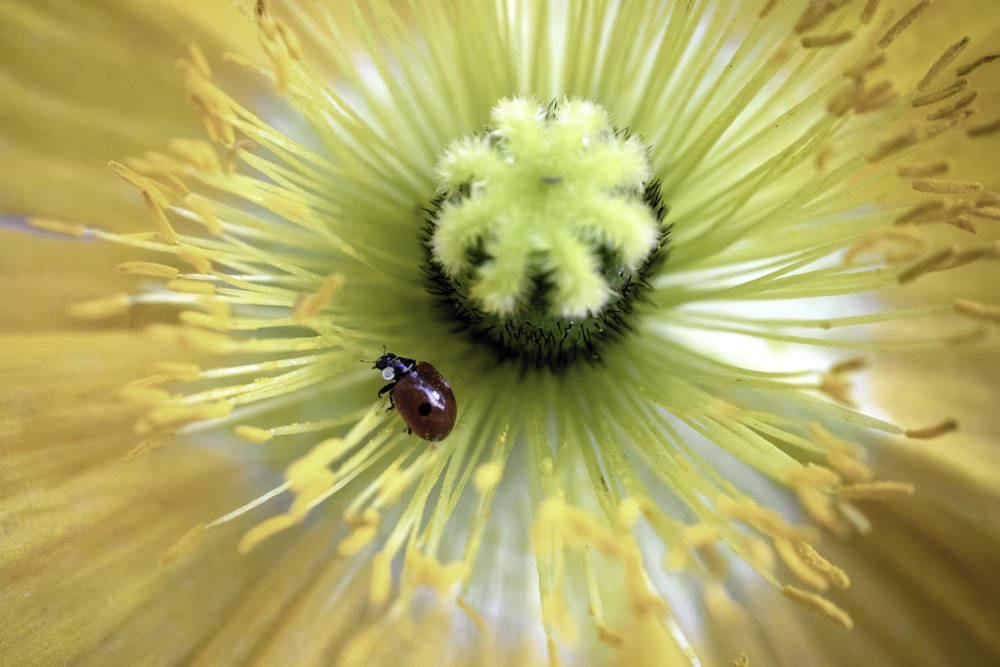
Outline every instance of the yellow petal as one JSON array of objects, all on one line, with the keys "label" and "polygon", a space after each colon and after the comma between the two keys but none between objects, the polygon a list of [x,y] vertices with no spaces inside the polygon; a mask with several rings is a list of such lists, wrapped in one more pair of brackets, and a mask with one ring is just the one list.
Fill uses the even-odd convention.
[{"label": "yellow petal", "polygon": [[[150,2],[119,0],[101,3],[42,0],[38,2],[7,2],[0,4],[0,24],[4,25],[0,49],[0,129],[0,153],[5,157],[0,180],[0,208],[2,212],[50,216],[117,227],[130,218],[143,220],[141,201],[132,188],[111,174],[107,161],[162,146],[173,136],[201,136],[201,124],[185,100],[183,75],[174,65],[190,42],[212,45],[211,53],[255,44],[252,22],[238,15],[234,3],[225,0]],[[244,77],[233,76],[236,87]]]}]

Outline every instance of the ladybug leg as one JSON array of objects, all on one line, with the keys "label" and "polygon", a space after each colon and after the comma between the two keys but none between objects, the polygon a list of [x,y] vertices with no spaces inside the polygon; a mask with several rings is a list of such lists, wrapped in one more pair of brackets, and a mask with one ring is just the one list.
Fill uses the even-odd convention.
[{"label": "ladybug leg", "polygon": [[391,382],[383,387],[379,390],[378,395],[380,397],[387,392],[389,393],[390,406],[387,411],[391,411],[394,407],[394,399],[393,395],[391,391],[397,382]]}]

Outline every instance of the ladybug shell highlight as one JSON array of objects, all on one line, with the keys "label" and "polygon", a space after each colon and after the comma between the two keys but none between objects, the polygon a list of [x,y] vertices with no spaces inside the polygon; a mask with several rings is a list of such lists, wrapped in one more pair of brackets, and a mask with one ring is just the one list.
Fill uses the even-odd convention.
[{"label": "ladybug shell highlight", "polygon": [[375,361],[375,367],[380,369],[384,378],[393,381],[378,393],[389,392],[391,402],[413,433],[426,440],[433,442],[442,441],[451,431],[457,418],[457,404],[449,382],[428,362],[418,362],[387,353]]}]

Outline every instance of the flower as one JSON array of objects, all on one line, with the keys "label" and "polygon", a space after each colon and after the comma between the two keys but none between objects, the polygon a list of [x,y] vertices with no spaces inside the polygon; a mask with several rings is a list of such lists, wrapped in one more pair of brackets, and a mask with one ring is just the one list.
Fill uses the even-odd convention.
[{"label": "flower", "polygon": [[[314,663],[524,661],[725,664],[853,664],[988,663],[999,657],[991,576],[997,530],[977,510],[995,511],[996,459],[985,444],[997,420],[978,400],[995,392],[989,330],[995,320],[996,244],[967,235],[1000,216],[988,151],[999,129],[986,42],[998,29],[986,5],[875,2],[635,3],[360,4],[261,1],[254,5],[4,5],[8,159],[0,203],[10,216],[3,258],[12,276],[3,371],[5,657],[14,662]],[[404,358],[383,380],[409,379],[409,359],[432,362],[454,389],[459,419],[446,439],[421,441],[380,397],[370,360],[390,351]],[[106,160],[128,190],[117,190],[93,168]],[[183,46],[178,86],[166,69]],[[70,48],[82,75],[63,77]]]}]

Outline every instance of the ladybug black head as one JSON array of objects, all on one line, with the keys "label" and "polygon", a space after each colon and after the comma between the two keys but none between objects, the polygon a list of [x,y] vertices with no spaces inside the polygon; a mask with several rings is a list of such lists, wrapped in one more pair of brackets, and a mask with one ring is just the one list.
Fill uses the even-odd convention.
[{"label": "ladybug black head", "polygon": [[373,368],[380,370],[384,379],[389,380],[397,380],[407,373],[411,372],[416,365],[416,360],[400,357],[392,353],[387,352],[375,360]]}]

